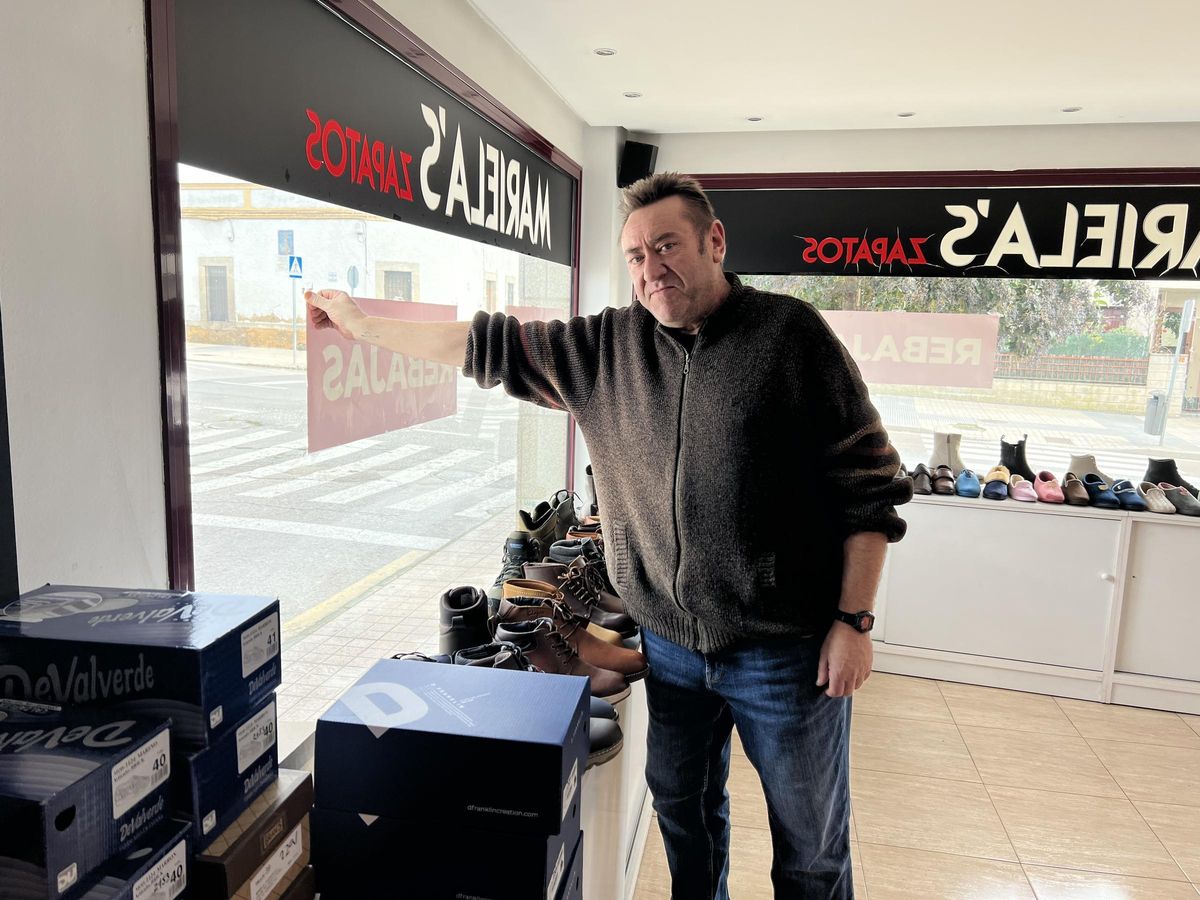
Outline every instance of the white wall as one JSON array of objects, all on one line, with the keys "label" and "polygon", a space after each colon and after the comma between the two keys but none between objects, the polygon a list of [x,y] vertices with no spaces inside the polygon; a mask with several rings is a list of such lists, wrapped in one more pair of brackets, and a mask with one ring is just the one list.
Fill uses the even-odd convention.
[{"label": "white wall", "polygon": [[37,3],[5,4],[0,29],[0,121],[7,123],[0,147],[0,304],[2,308],[21,588],[49,581],[164,587],[167,579],[160,400],[143,6],[141,0],[43,0]]},{"label": "white wall", "polygon": [[574,161],[580,162],[583,155],[583,121],[505,39],[496,32],[466,0],[379,0],[381,7]]},{"label": "white wall", "polygon": [[1117,167],[1191,167],[1200,165],[1200,123],[1144,125],[1088,125],[1047,127],[905,128],[871,131],[759,132],[648,135],[644,138],[659,146],[656,170],[692,173],[946,170]]}]

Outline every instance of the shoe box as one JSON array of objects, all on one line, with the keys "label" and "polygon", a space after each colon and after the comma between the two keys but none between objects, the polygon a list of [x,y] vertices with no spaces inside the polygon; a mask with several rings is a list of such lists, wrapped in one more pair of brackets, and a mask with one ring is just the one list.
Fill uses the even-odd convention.
[{"label": "shoe box", "polygon": [[194,822],[194,836],[198,846],[203,846],[233,823],[259,794],[275,781],[278,770],[276,700],[273,693],[231,724],[231,728],[204,750],[179,752],[174,760],[173,798],[175,813]]},{"label": "shoe box", "polygon": [[149,832],[130,849],[106,863],[73,900],[177,900],[188,889],[190,870],[190,824],[173,820],[166,820]]},{"label": "shoe box", "polygon": [[[313,860],[323,900],[354,900],[358,898],[394,896],[398,885],[404,885],[405,895],[431,900],[455,900],[464,896],[479,900],[553,900],[559,897],[581,836],[578,804],[558,835],[515,835],[465,828],[436,828],[421,820],[401,820],[316,807],[312,812],[314,837]],[[513,774],[497,777],[518,777],[519,766],[512,766]]]},{"label": "shoe box", "polygon": [[14,895],[23,898],[58,898],[71,891],[114,855],[125,850],[166,815],[172,770],[171,731],[167,721],[138,719],[121,713],[92,710],[56,710],[24,704],[6,704],[0,711],[0,874],[0,888],[13,884]]},{"label": "shoe box", "polygon": [[305,826],[313,804],[313,777],[304,771],[281,769],[275,782],[259,795],[237,819],[206,847],[196,854],[193,870],[193,900],[223,900],[236,897],[263,897],[279,887],[290,873],[299,878],[299,870],[307,866],[309,845]]},{"label": "shoe box", "polygon": [[327,810],[515,834],[558,835],[577,808],[588,749],[589,691],[587,678],[386,658],[376,663],[317,720],[315,742],[316,805]]},{"label": "shoe box", "polygon": [[581,833],[561,888],[556,900],[583,900],[584,857],[585,843],[583,834]]},{"label": "shoe box", "polygon": [[291,886],[287,888],[279,898],[279,900],[314,900],[317,896],[314,868],[310,865],[305,867],[299,874]]},{"label": "shoe box", "polygon": [[0,608],[0,695],[71,707],[90,705],[129,710],[143,717],[171,718],[176,746],[204,747],[230,729],[243,713],[274,691],[281,681],[279,604],[270,598],[70,586],[45,586]]}]

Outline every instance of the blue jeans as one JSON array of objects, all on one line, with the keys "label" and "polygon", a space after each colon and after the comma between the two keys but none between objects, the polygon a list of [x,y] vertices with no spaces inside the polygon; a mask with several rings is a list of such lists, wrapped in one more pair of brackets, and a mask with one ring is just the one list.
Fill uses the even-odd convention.
[{"label": "blue jeans", "polygon": [[731,730],[735,724],[749,760],[759,774],[766,797],[773,848],[772,880],[776,900],[853,900],[849,829],[849,743],[851,699],[828,697],[815,685],[821,638],[747,641],[710,656],[691,651],[643,629],[643,649],[651,665],[647,685],[649,716],[647,777],[672,874],[672,900],[727,900],[730,828],[727,786]]}]

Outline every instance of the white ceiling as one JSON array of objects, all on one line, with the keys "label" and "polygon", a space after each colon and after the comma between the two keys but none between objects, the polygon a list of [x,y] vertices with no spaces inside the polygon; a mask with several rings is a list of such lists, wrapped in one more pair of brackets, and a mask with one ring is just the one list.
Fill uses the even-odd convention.
[{"label": "white ceiling", "polygon": [[[613,125],[657,133],[1091,123],[1200,121],[1200,4],[1192,0],[1019,0],[1001,2],[886,0],[791,0],[469,0],[477,10],[524,57],[589,125]],[[615,48],[617,55],[603,59],[592,52],[597,47]],[[641,99],[625,99],[626,90],[643,93]],[[763,115],[762,123],[747,123],[749,115]],[[1075,114],[1060,112],[1066,106],[1083,107]]]}]

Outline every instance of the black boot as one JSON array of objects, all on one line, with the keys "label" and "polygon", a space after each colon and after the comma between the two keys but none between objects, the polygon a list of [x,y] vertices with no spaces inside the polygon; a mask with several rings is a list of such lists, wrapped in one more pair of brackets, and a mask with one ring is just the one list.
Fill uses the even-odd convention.
[{"label": "black boot", "polygon": [[[524,578],[523,567],[526,562],[539,562],[543,555],[543,547],[541,541],[533,537],[528,531],[519,530],[511,533],[505,541],[502,559],[502,569],[493,585],[487,592],[488,617],[494,616],[498,609],[503,590],[504,583],[512,579]],[[486,643],[489,638],[479,643]]]},{"label": "black boot", "polygon": [[1022,440],[1014,444],[1006,443],[1002,434],[1000,442],[1000,464],[1006,467],[1010,473],[1019,475],[1023,478],[1033,483],[1036,477],[1030,468],[1026,459],[1025,451],[1027,435],[1023,436]]},{"label": "black boot", "polygon": [[488,610],[487,599],[483,591],[473,587],[455,587],[442,594],[439,604],[440,616],[439,653],[452,656],[460,650],[485,644],[493,640],[488,625]]},{"label": "black boot", "polygon": [[1182,487],[1194,497],[1200,498],[1196,487],[1184,480],[1178,469],[1175,459],[1159,459],[1149,458],[1148,467],[1142,480],[1154,484],[1165,483]]}]

